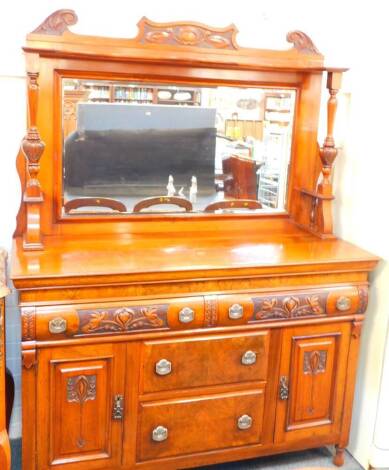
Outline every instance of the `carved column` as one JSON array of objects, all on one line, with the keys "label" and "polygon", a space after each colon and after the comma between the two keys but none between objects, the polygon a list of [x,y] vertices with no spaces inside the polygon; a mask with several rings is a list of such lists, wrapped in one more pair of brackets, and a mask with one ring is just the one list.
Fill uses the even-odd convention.
[{"label": "carved column", "polygon": [[333,231],[332,202],[333,198],[332,183],[332,166],[337,155],[337,148],[336,148],[333,134],[337,107],[337,94],[340,88],[341,84],[342,73],[338,72],[328,72],[327,81],[327,86],[330,96],[327,105],[327,135],[319,152],[322,165],[322,180],[317,189],[318,199],[318,216],[317,221],[318,231],[323,235],[331,235]]},{"label": "carved column", "polygon": [[41,140],[37,126],[37,115],[39,92],[38,80],[39,74],[37,67],[38,60],[37,56],[33,55],[27,61],[28,93],[28,128],[27,133],[21,144],[21,148],[26,160],[27,178],[25,190],[23,196],[23,201],[26,205],[26,224],[23,245],[26,250],[38,250],[43,248],[41,237],[40,222],[40,217],[41,205],[43,201],[43,195],[38,178],[40,167],[40,159],[45,147],[45,143]]}]

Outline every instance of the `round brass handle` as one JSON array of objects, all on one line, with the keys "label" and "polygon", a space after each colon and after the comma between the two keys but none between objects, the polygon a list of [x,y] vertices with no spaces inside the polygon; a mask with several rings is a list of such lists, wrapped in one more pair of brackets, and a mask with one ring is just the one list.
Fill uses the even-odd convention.
[{"label": "round brass handle", "polygon": [[61,317],[57,317],[49,321],[49,329],[50,333],[55,334],[59,334],[65,332],[67,328],[67,321]]},{"label": "round brass handle", "polygon": [[162,359],[158,361],[155,366],[155,373],[161,376],[169,375],[172,371],[172,366],[171,362],[166,359]]},{"label": "round brass handle", "polygon": [[234,304],[229,307],[229,318],[235,320],[235,319],[239,319],[243,317],[243,306],[239,304]]},{"label": "round brass handle", "polygon": [[244,365],[250,365],[255,364],[257,359],[257,355],[254,351],[248,350],[242,355],[241,362]]},{"label": "round brass handle", "polygon": [[245,430],[251,428],[253,422],[252,418],[248,415],[242,415],[242,416],[238,418],[238,420],[237,425],[240,430]]},{"label": "round brass handle", "polygon": [[340,311],[345,311],[350,310],[351,306],[351,300],[349,297],[343,296],[341,296],[337,299],[336,304],[336,308]]},{"label": "round brass handle", "polygon": [[194,310],[188,307],[184,307],[179,313],[179,321],[182,323],[189,323],[193,321],[194,319],[195,314]]},{"label": "round brass handle", "polygon": [[168,437],[168,430],[166,427],[159,425],[161,426],[157,426],[152,432],[152,440],[156,442],[160,442],[165,441]]}]

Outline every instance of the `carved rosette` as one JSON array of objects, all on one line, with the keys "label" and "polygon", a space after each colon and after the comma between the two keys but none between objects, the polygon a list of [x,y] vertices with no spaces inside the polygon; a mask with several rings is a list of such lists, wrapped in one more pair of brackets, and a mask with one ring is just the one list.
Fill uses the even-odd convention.
[{"label": "carved rosette", "polygon": [[262,321],[272,319],[287,319],[311,316],[326,315],[326,304],[328,293],[319,293],[321,294],[303,295],[294,295],[290,296],[280,295],[275,295],[271,297],[257,297],[252,299],[254,303],[254,312],[251,320],[258,321]]},{"label": "carved rosette", "polygon": [[42,24],[32,32],[34,34],[61,35],[68,30],[68,27],[76,24],[78,20],[76,13],[72,10],[68,9],[62,9],[56,11],[46,18]]},{"label": "carved rosette", "polygon": [[190,46],[212,49],[229,49],[231,50],[238,49],[235,38],[237,33],[237,29],[234,25],[224,28],[214,28],[197,23],[185,23],[181,22],[165,23],[155,23],[143,17],[138,24],[139,32],[137,39],[141,44],[160,44]]},{"label": "carved rosette", "polygon": [[142,306],[127,307],[107,309],[83,310],[76,310],[79,317],[79,329],[78,334],[113,333],[122,333],[139,330],[156,329],[168,328],[167,315],[168,304],[164,305]]}]

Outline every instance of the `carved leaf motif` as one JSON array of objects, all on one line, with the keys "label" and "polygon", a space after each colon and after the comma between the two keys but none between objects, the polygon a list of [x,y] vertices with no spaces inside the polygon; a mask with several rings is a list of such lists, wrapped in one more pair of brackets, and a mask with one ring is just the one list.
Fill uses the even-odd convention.
[{"label": "carved leaf motif", "polygon": [[96,312],[91,314],[89,321],[82,329],[82,331],[86,333],[94,330],[100,327],[101,322],[105,319],[106,315],[106,312]]},{"label": "carved leaf motif", "polygon": [[67,385],[67,401],[70,403],[77,403],[82,404],[90,400],[95,400],[96,396],[96,375],[82,375],[68,378]]},{"label": "carved leaf motif", "polygon": [[307,297],[306,300],[307,303],[311,308],[314,313],[320,314],[324,313],[324,309],[322,307],[319,302],[319,297],[317,296],[310,296],[312,297]]},{"label": "carved leaf motif", "polygon": [[149,321],[151,325],[156,326],[161,326],[163,325],[163,321],[158,317],[157,313],[157,309],[153,307],[149,308],[141,308],[141,312],[144,317]]},{"label": "carved leaf motif", "polygon": [[115,320],[123,330],[125,330],[127,325],[132,320],[134,316],[134,312],[130,309],[123,308],[123,309],[118,310],[115,315]]},{"label": "carved leaf motif", "polygon": [[323,350],[317,350],[313,351],[304,353],[304,374],[309,374],[314,375],[325,372],[327,359],[327,352]]},{"label": "carved leaf motif", "polygon": [[267,310],[272,310],[275,306],[277,302],[277,299],[275,298],[270,299],[272,300],[267,300],[269,299],[264,300],[262,307],[262,309],[266,311]]}]

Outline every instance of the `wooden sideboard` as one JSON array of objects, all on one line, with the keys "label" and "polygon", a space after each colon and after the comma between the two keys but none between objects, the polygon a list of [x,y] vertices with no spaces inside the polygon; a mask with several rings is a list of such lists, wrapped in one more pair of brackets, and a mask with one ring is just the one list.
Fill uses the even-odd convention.
[{"label": "wooden sideboard", "polygon": [[5,297],[8,295],[9,291],[6,284],[6,264],[7,256],[4,250],[0,249],[0,468],[6,470],[10,470],[11,459],[11,455],[9,439],[6,426],[7,425],[6,418],[6,383],[5,379],[6,375],[5,350]]},{"label": "wooden sideboard", "polygon": [[[23,470],[162,469],[188,468],[328,445],[336,445],[334,463],[341,466],[348,441],[361,329],[368,302],[368,277],[379,258],[335,237],[332,232],[332,201],[331,168],[337,152],[332,135],[341,73],[345,70],[325,67],[322,56],[304,32],[288,33],[288,39],[294,46],[286,51],[249,50],[236,45],[236,27],[213,28],[197,23],[155,23],[142,18],[137,38],[127,40],[76,35],[67,30],[77,20],[73,11],[63,10],[54,13],[28,37],[26,46],[29,101],[29,127],[17,160],[24,193],[13,244],[12,279],[20,295],[22,342]],[[286,210],[281,213],[216,213],[83,215],[73,216],[63,212],[59,77],[140,78],[201,83],[211,82],[290,87],[297,90],[297,104]],[[323,146],[316,145],[322,74],[328,75],[328,134]],[[226,201],[231,209],[235,201]]]}]

